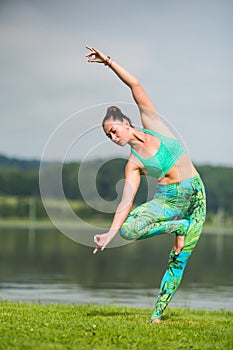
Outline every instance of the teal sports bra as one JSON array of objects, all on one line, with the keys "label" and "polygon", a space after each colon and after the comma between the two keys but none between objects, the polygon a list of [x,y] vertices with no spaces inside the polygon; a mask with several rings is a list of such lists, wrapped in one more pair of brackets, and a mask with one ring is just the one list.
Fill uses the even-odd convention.
[{"label": "teal sports bra", "polygon": [[156,137],[160,140],[160,146],[158,150],[152,157],[148,158],[143,158],[135,149],[131,148],[131,152],[141,161],[147,170],[148,174],[149,175],[156,178],[160,178],[168,172],[176,162],[185,152],[185,150],[180,141],[171,137],[162,135],[154,131],[149,130],[143,128],[142,131],[148,134],[152,135]]}]

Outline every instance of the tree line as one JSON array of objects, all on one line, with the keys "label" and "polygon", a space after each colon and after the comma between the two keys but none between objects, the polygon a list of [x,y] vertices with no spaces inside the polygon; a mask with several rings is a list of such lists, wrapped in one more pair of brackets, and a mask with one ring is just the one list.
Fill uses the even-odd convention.
[{"label": "tree line", "polygon": [[[121,158],[112,160],[97,160],[88,162],[87,166],[82,169],[82,185],[81,187],[78,178],[81,162],[68,162],[63,164],[62,169],[62,185],[66,198],[71,200],[84,201],[82,187],[85,187],[85,195],[90,200],[95,200],[100,197],[108,201],[112,201],[118,197],[122,187],[117,188],[118,181],[124,179],[124,168],[127,160]],[[2,162],[0,157],[0,196],[3,197],[15,196],[20,199],[27,197],[32,197],[40,199],[39,175],[39,161],[26,161]],[[233,188],[232,184],[233,174],[233,168],[224,166],[202,165],[195,165],[202,178],[205,185],[207,197],[207,210],[215,214],[220,208],[226,213],[232,215],[233,211]],[[146,176],[142,176],[140,187],[137,195],[135,199],[135,204],[141,203],[148,199],[148,190],[157,188],[153,180]],[[51,183],[48,186],[48,193],[56,199],[56,193],[53,188],[53,176],[51,176],[51,170],[56,171],[57,162],[46,164]],[[92,189],[91,182],[95,182],[96,187],[94,192]],[[0,217],[3,213],[3,208],[1,208]],[[44,175],[46,176],[46,170]]]}]

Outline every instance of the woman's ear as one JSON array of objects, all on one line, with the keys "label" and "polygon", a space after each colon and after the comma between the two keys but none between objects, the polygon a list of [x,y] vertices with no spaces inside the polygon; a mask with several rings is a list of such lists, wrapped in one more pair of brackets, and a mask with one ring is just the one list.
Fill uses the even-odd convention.
[{"label": "woman's ear", "polygon": [[130,124],[129,124],[128,120],[124,119],[123,120],[123,124],[128,130],[130,128]]}]

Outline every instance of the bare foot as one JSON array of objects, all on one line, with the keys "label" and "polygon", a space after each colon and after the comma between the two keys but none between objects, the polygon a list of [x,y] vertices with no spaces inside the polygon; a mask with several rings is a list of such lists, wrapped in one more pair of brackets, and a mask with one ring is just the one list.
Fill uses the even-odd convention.
[{"label": "bare foot", "polygon": [[173,248],[176,254],[178,255],[183,247],[184,247],[184,241],[185,235],[177,235],[175,240],[175,244]]},{"label": "bare foot", "polygon": [[151,323],[153,324],[156,323],[160,323],[162,321],[160,319],[156,318],[154,319],[153,319]]}]

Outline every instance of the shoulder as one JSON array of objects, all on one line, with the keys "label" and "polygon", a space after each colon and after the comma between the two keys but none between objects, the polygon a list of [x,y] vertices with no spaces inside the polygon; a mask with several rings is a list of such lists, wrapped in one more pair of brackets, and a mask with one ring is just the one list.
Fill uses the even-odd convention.
[{"label": "shoulder", "polygon": [[125,171],[126,173],[136,171],[140,171],[140,164],[136,156],[131,152],[130,156],[127,163],[126,162]]},{"label": "shoulder", "polygon": [[144,118],[143,122],[142,120],[143,128],[146,129],[152,132],[158,133],[165,136],[174,137],[174,135],[169,126],[163,121],[161,117],[156,118],[156,116],[154,119],[150,118]]},{"label": "shoulder", "polygon": [[132,153],[131,154],[127,163],[125,167],[125,178],[129,178],[128,179],[135,177],[141,177],[139,176],[146,174],[144,173],[145,169],[144,166],[138,158]]}]

